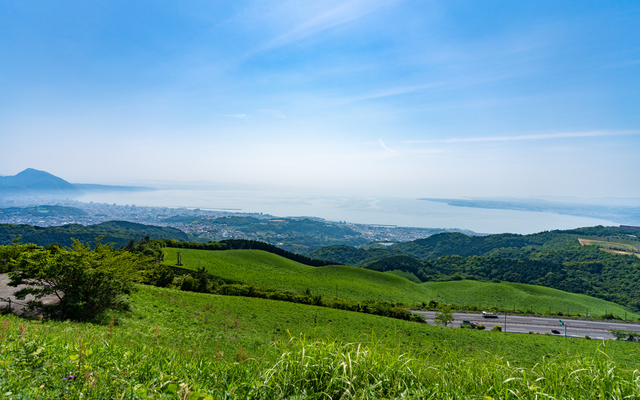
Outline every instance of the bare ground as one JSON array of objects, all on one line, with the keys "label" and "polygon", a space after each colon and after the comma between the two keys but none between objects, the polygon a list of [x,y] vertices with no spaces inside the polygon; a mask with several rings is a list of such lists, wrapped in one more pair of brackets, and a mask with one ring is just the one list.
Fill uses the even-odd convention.
[{"label": "bare ground", "polygon": [[[20,285],[16,287],[8,286],[9,280],[9,276],[6,274],[0,274],[0,308],[4,308],[9,306],[9,301],[10,299],[11,310],[14,314],[28,316],[37,316],[41,314],[41,310],[35,310],[29,314],[27,307],[27,303],[31,300],[35,300],[33,296],[28,294],[24,300],[19,300],[15,298],[14,293],[23,288],[27,285]],[[56,304],[59,300],[57,296],[53,295],[48,295],[41,299],[42,302],[49,305]]]}]

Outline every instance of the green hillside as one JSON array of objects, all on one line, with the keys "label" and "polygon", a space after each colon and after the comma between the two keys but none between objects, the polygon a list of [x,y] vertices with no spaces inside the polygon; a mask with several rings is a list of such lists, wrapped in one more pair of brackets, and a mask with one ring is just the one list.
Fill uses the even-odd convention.
[{"label": "green hillside", "polygon": [[[238,250],[214,251],[165,248],[165,264],[175,265],[180,250],[183,268],[192,269],[204,268],[212,275],[226,279],[271,289],[304,291],[308,289],[327,298],[336,298],[361,302],[365,300],[399,302],[412,305],[433,300],[448,303],[504,307],[545,313],[549,311],[579,313],[584,314],[587,308],[592,315],[601,315],[607,312],[623,317],[626,310],[617,304],[586,296],[538,286],[504,282],[496,283],[463,280],[446,282],[430,282],[419,284],[389,273],[383,273],[360,268],[343,266],[311,267],[260,250]],[[640,316],[629,312],[627,318],[636,318]]]},{"label": "green hillside", "polygon": [[640,349],[636,343],[587,341],[555,337],[443,328],[344,311],[268,300],[210,295],[150,287],[141,287],[132,296],[131,311],[105,316],[104,322],[95,324],[48,321],[29,321],[13,316],[0,316],[0,385],[3,399],[137,399],[146,398],[169,399],[323,399],[488,398],[587,398],[597,393],[602,399],[615,392],[621,398],[633,398],[639,390],[636,371],[640,366]]},{"label": "green hillside", "polygon": [[598,226],[564,231],[551,231],[528,235],[502,234],[483,236],[467,236],[460,233],[443,233],[405,243],[399,243],[384,249],[367,250],[338,246],[322,248],[312,252],[308,256],[380,271],[392,272],[414,281],[428,282],[464,279],[486,281],[504,281],[549,287],[568,292],[587,295],[614,302],[635,312],[640,312],[640,259],[634,254],[610,254],[601,250],[609,248],[634,251],[639,242],[634,230]]},{"label": "green hillside", "polygon": [[365,300],[401,302],[409,304],[422,302],[428,295],[414,283],[394,275],[354,267],[342,266],[310,267],[261,250],[235,250],[217,251],[165,248],[165,263],[173,265],[177,259],[177,252],[180,251],[183,268],[192,269],[205,268],[207,272],[215,276],[230,280],[272,289],[304,291],[308,289],[315,294],[319,294],[326,298],[337,298],[353,301],[361,301]]},{"label": "green hillside", "polygon": [[[619,316],[624,316],[625,310],[619,305],[589,296],[565,292],[555,289],[540,286],[507,282],[494,283],[469,280],[437,282],[428,282],[420,284],[434,294],[434,299],[438,301],[476,306],[487,308],[494,306],[508,309],[535,310],[543,312],[550,310],[566,313],[586,315],[587,311],[590,315],[599,316],[609,312]],[[627,312],[628,319],[637,319],[640,315],[631,312]]]},{"label": "green hillside", "polygon": [[[151,339],[155,334],[155,325],[162,327],[157,336],[178,347],[190,348],[195,343],[204,351],[212,351],[215,344],[231,358],[241,346],[256,355],[270,353],[273,342],[286,341],[293,337],[304,337],[310,340],[335,340],[343,342],[374,343],[398,346],[422,352],[427,347],[458,349],[465,347],[468,353],[485,352],[504,357],[519,365],[532,365],[546,354],[581,353],[597,348],[597,344],[578,340],[551,340],[538,335],[493,335],[488,332],[461,330],[420,324],[372,315],[292,303],[262,299],[222,296],[187,292],[141,285],[132,296],[132,312],[119,313],[118,328],[121,334],[133,337],[135,332],[139,332],[142,338]],[[640,346],[629,347],[630,353],[617,355],[619,361],[640,366]],[[548,348],[540,347],[546,341]],[[474,349],[469,352],[469,345]]]}]

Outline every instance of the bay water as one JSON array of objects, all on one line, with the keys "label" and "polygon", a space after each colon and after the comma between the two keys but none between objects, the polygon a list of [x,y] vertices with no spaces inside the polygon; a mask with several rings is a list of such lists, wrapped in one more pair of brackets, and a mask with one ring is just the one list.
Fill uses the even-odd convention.
[{"label": "bay water", "polygon": [[506,232],[524,234],[557,229],[569,229],[594,225],[617,226],[619,222],[593,218],[558,214],[550,212],[539,212],[461,207],[411,198],[384,196],[341,196],[318,194],[300,191],[240,189],[173,189],[127,192],[103,192],[87,193],[76,200],[86,202],[157,207],[183,208],[248,213],[262,213],[280,217],[317,217],[332,221],[341,221],[364,224],[391,225],[407,227],[442,228],[454,228],[467,229],[479,233],[502,233]]}]

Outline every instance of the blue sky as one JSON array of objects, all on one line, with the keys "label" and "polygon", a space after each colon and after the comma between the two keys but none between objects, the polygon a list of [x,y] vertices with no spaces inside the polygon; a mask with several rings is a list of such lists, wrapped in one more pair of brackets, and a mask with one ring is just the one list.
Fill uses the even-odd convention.
[{"label": "blue sky", "polygon": [[407,1],[380,0],[322,1],[238,1],[230,2],[96,1],[9,1],[0,3],[0,136],[3,152],[0,175],[12,175],[30,167],[47,171],[73,182],[126,184],[160,180],[229,182],[292,186],[340,194],[367,194],[418,197],[558,196],[640,197],[640,3],[633,1]]}]

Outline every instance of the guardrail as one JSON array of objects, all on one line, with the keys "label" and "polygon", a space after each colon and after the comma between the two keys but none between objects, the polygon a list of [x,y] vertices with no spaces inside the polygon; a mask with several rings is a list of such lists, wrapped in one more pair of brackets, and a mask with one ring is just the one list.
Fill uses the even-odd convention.
[{"label": "guardrail", "polygon": [[[27,307],[29,304],[25,302],[16,301],[11,299],[12,298],[0,298],[0,308],[5,308],[3,309],[10,311],[8,312],[13,312],[13,309],[15,305],[17,305]],[[6,304],[6,306],[2,307],[2,304]]]}]

